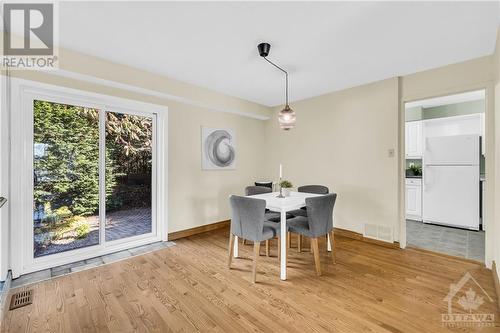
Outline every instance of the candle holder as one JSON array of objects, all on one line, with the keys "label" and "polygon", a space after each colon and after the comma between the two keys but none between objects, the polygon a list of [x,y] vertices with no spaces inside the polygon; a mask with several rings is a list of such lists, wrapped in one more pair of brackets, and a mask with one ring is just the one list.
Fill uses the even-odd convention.
[{"label": "candle holder", "polygon": [[285,197],[282,192],[282,188],[281,183],[282,179],[280,176],[279,181],[279,183],[278,183],[280,190],[280,192],[278,196],[276,197],[279,198],[285,198]]}]

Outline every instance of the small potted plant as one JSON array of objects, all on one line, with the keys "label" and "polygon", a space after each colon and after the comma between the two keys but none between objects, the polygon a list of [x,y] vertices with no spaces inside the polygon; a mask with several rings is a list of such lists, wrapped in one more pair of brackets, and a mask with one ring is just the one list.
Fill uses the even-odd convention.
[{"label": "small potted plant", "polygon": [[422,175],[422,167],[414,163],[410,163],[409,167],[406,170],[406,176],[415,177],[421,177]]},{"label": "small potted plant", "polygon": [[283,196],[287,197],[290,196],[290,190],[293,186],[291,182],[286,180],[284,180],[280,182],[280,187],[282,191]]}]

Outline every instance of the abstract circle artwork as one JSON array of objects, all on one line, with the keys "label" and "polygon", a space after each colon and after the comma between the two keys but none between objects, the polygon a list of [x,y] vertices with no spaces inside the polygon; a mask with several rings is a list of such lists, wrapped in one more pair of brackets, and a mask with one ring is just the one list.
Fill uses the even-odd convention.
[{"label": "abstract circle artwork", "polygon": [[217,129],[202,127],[202,165],[203,169],[235,169],[235,160],[236,154],[235,139],[233,131],[229,129]]}]

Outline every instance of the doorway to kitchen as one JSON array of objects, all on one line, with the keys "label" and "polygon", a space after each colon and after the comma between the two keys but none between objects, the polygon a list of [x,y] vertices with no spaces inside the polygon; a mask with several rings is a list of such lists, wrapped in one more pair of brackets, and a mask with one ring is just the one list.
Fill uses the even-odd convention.
[{"label": "doorway to kitchen", "polygon": [[162,133],[165,109],[153,105],[21,80],[13,80],[12,87],[12,132],[12,173],[18,184],[12,184],[14,210],[19,223],[12,236],[18,242],[13,242],[13,276],[32,272],[94,257],[162,240],[166,237],[163,215],[163,148]]},{"label": "doorway to kitchen", "polygon": [[405,172],[406,242],[408,246],[482,262],[485,262],[485,238],[486,222],[484,218],[484,191],[486,179],[485,168],[486,148],[485,135],[485,89],[463,93],[405,103]]}]

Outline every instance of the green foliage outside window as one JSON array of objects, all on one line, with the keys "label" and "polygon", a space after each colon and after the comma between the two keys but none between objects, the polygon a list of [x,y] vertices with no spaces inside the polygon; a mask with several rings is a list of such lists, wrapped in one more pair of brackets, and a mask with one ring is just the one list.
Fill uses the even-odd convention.
[{"label": "green foliage outside window", "polygon": [[[34,168],[35,172],[34,201],[35,208],[44,207],[45,218],[56,220],[65,219],[71,216],[86,216],[98,214],[99,204],[99,111],[95,109],[35,100],[34,105],[34,135],[35,149]],[[129,174],[139,174],[146,175],[151,173],[151,138],[152,124],[150,118],[112,113],[106,113],[106,147],[105,151],[106,167],[106,199],[107,209],[119,208],[130,200],[121,196],[124,186],[120,179]]]}]

